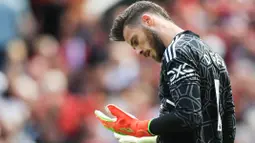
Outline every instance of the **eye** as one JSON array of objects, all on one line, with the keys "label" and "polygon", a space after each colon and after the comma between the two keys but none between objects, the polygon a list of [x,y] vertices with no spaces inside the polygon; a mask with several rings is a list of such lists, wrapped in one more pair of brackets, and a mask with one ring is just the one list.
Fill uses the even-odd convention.
[{"label": "eye", "polygon": [[137,40],[134,40],[133,44],[134,46],[138,46],[139,44]]}]

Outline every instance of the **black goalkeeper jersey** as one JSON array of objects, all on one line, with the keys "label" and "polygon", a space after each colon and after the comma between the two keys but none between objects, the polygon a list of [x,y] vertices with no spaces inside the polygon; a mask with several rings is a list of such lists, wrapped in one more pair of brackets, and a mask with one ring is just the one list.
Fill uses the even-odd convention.
[{"label": "black goalkeeper jersey", "polygon": [[229,76],[223,59],[199,38],[199,36],[190,31],[185,31],[176,35],[169,47],[165,50],[164,55],[162,60],[159,90],[159,95],[161,103],[160,110],[160,117],[168,114],[177,119],[176,123],[169,123],[169,126],[159,127],[167,129],[167,130],[159,134],[157,141],[159,143],[233,143],[235,135],[235,120],[234,105],[232,97],[232,93]]}]

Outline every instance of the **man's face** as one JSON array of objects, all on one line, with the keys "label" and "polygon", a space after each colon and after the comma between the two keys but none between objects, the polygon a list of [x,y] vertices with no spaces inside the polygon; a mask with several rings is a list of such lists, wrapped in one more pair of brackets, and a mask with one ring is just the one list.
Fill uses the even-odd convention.
[{"label": "man's face", "polygon": [[151,30],[142,26],[134,26],[136,27],[125,26],[124,29],[123,34],[126,42],[130,44],[136,52],[138,54],[142,55],[146,57],[150,57],[159,62],[161,62],[162,57],[166,47],[164,46],[163,42],[159,39],[158,35]]}]

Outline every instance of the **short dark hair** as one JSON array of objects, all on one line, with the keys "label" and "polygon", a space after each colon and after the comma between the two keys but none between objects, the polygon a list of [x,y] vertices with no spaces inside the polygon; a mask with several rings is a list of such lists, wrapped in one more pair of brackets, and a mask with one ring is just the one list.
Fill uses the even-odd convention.
[{"label": "short dark hair", "polygon": [[126,25],[135,24],[139,23],[138,22],[138,20],[137,20],[142,14],[146,12],[150,12],[156,14],[157,14],[168,20],[171,20],[168,14],[163,8],[156,4],[152,2],[148,1],[139,1],[137,2],[136,2],[131,5],[126,9],[119,15],[117,17],[114,21],[111,29],[110,36],[110,40],[117,41],[124,41],[123,30]]}]

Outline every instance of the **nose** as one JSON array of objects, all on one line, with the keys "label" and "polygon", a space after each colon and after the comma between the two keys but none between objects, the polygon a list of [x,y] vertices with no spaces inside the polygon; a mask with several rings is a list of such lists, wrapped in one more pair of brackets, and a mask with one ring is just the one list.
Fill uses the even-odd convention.
[{"label": "nose", "polygon": [[141,55],[143,52],[142,50],[138,50],[137,48],[136,53]]}]

